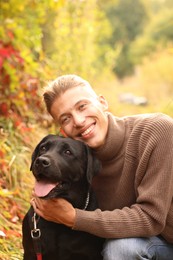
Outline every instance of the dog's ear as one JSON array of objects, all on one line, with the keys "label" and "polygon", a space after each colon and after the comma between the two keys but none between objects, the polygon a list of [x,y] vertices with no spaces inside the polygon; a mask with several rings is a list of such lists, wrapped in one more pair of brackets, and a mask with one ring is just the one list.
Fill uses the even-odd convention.
[{"label": "dog's ear", "polygon": [[92,152],[91,148],[86,145],[87,157],[87,179],[90,184],[91,184],[93,177],[97,175],[101,169],[101,163],[93,154],[93,150]]},{"label": "dog's ear", "polygon": [[44,137],[37,145],[34,150],[32,154],[31,161],[30,171],[32,171],[33,164],[38,154],[40,145],[42,145],[40,144],[44,142],[52,135],[48,135]]}]

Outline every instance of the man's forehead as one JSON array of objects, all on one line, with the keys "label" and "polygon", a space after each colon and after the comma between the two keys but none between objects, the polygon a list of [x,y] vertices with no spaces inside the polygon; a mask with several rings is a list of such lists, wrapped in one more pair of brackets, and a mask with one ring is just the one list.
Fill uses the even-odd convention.
[{"label": "man's forehead", "polygon": [[96,98],[97,96],[94,92],[90,91],[90,89],[82,87],[78,87],[67,90],[58,97],[57,98],[54,103],[61,104],[61,107],[58,108],[64,107],[63,108],[73,107],[79,103],[83,100],[86,100],[92,98]]},{"label": "man's forehead", "polygon": [[87,86],[78,86],[71,88],[67,89],[64,93],[61,94],[61,98],[63,95],[74,95],[75,92],[75,94],[77,93],[81,95],[84,94],[82,95],[87,95],[96,97],[97,96],[93,89],[91,87]]}]

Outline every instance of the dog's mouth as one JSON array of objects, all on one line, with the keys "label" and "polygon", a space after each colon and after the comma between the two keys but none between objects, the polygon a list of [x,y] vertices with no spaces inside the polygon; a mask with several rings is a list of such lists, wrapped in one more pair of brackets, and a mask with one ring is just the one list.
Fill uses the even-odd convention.
[{"label": "dog's mouth", "polygon": [[54,189],[58,186],[61,186],[61,182],[51,183],[47,181],[43,180],[45,181],[40,180],[42,181],[37,181],[36,179],[34,189],[36,196],[40,197],[44,197],[46,196]]}]

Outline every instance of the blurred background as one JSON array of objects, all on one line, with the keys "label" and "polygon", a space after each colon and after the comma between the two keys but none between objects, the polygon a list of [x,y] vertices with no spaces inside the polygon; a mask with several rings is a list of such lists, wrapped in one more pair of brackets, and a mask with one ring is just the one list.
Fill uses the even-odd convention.
[{"label": "blurred background", "polygon": [[22,259],[21,230],[22,219],[28,208],[33,184],[33,178],[29,170],[32,151],[39,140],[48,133],[57,133],[58,131],[45,109],[42,99],[42,89],[51,80],[63,74],[77,74],[89,81],[98,94],[103,94],[108,101],[110,111],[119,116],[142,113],[163,112],[173,117],[173,0],[167,0],[38,0],[0,0],[0,260],[17,260]]}]

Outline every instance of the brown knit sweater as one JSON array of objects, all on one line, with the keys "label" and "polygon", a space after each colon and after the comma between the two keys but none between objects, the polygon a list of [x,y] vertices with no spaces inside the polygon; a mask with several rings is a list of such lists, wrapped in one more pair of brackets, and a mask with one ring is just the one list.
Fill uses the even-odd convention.
[{"label": "brown knit sweater", "polygon": [[103,167],[101,172],[93,179],[93,187],[97,195],[100,209],[91,212],[82,210],[76,209],[76,220],[73,229],[84,231],[106,238],[146,237],[153,236],[160,234],[168,241],[173,243],[173,119],[163,114],[147,114],[117,118],[108,112],[109,126],[106,143],[94,153],[101,160]]}]

